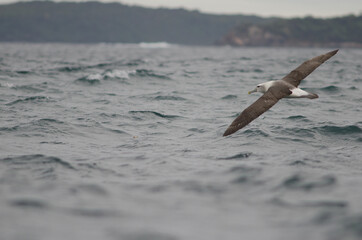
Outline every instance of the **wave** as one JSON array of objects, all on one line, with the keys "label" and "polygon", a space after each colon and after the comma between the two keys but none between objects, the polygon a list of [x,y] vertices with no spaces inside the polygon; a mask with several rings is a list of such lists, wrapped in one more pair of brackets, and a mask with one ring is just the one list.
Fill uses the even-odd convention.
[{"label": "wave", "polygon": [[222,160],[231,160],[244,159],[249,157],[253,154],[250,152],[243,152],[239,153],[235,155],[229,157],[219,158],[217,159]]},{"label": "wave", "polygon": [[[348,207],[348,202],[344,201],[336,200],[318,200],[312,201],[292,202],[286,201],[281,198],[277,197],[270,200],[270,203],[281,206],[286,207],[303,207],[314,208],[335,209],[342,209]],[[322,216],[320,216],[316,219],[318,223],[322,222],[318,220],[322,220],[324,219],[320,218]]]},{"label": "wave", "polygon": [[[315,131],[311,130],[313,129],[305,128],[285,128],[281,127],[277,126],[279,127],[275,127],[275,129],[281,129],[283,134],[286,134],[287,136],[300,137],[309,137],[311,138],[315,136]],[[296,139],[295,139],[293,140],[298,140]]]},{"label": "wave", "polygon": [[231,68],[225,72],[230,73],[263,73],[264,71],[262,69],[258,68],[245,69],[237,68]]},{"label": "wave", "polygon": [[329,85],[331,86],[323,87],[324,88],[319,88],[319,90],[327,92],[338,92],[342,89],[338,87],[333,85]]},{"label": "wave", "polygon": [[129,111],[130,114],[135,115],[154,116],[156,116],[162,118],[169,119],[180,118],[180,116],[174,115],[168,115],[159,113],[155,111]]},{"label": "wave", "polygon": [[243,166],[238,166],[230,169],[229,172],[237,175],[237,177],[231,182],[234,183],[238,184],[253,183],[260,183],[260,180],[257,180],[257,179],[260,175],[262,172],[262,168]]},{"label": "wave", "polygon": [[115,65],[115,63],[111,62],[108,62],[104,63],[100,63],[92,65],[82,65],[68,66],[62,67],[55,69],[61,72],[64,72],[69,73],[74,72],[83,71],[87,69],[92,69],[103,68]]},{"label": "wave", "polygon": [[130,78],[130,74],[134,74],[135,72],[136,71],[118,70],[107,70],[102,73],[91,74],[87,76],[79,78],[80,79],[75,80],[75,83],[77,83],[89,85],[97,85],[101,83],[101,81],[106,80],[113,80],[111,79],[118,80],[116,79],[122,80],[126,80]]},{"label": "wave", "polygon": [[78,66],[66,66],[64,67],[58,68],[57,70],[61,72],[74,72],[81,71],[87,68],[88,67]]},{"label": "wave", "polygon": [[48,204],[46,202],[39,200],[35,199],[23,198],[18,198],[20,199],[15,199],[10,201],[10,204],[14,207],[30,209],[31,208],[39,209],[43,209],[48,208]]},{"label": "wave", "polygon": [[27,93],[37,93],[44,92],[48,87],[48,83],[46,82],[44,82],[36,84],[31,84],[19,85],[12,83],[7,83],[7,82],[3,84],[0,84],[0,87],[5,87],[20,91]]},{"label": "wave", "polygon": [[[15,180],[19,175],[23,179],[44,180],[42,179],[55,180],[60,176],[69,171],[76,171],[78,170],[68,162],[60,158],[52,156],[48,156],[40,154],[34,154],[32,155],[28,155],[12,156],[5,158],[1,158],[0,161],[1,165],[6,168],[7,171],[11,173],[11,175]],[[20,202],[13,203],[20,207],[42,207],[36,202],[25,200],[19,200]]]},{"label": "wave", "polygon": [[144,69],[137,69],[134,74],[135,76],[142,77],[148,77],[162,79],[170,80],[170,78],[166,75],[156,73],[152,70]]},{"label": "wave", "polygon": [[305,122],[310,122],[310,120],[308,120],[305,116],[301,115],[295,115],[287,117],[287,119],[294,120],[299,120]]},{"label": "wave", "polygon": [[[284,135],[302,138],[300,139],[295,138],[289,139],[295,141],[307,141],[306,138],[314,138],[316,134],[327,135],[348,135],[361,136],[362,130],[359,126],[355,125],[342,126],[328,125],[324,125],[317,127],[295,128],[286,128],[279,126],[273,127],[273,129],[280,133]],[[294,120],[297,119],[303,122],[309,122],[309,120],[301,116],[295,116],[295,119],[294,116],[286,118]],[[357,141],[360,141],[362,138],[358,138]],[[284,138],[279,138],[282,139]]]},{"label": "wave", "polygon": [[117,232],[115,230],[112,234],[115,236],[114,239],[119,239],[138,240],[176,240],[181,239],[176,235],[174,235],[167,233],[155,231],[143,230],[138,230],[138,231],[126,233],[122,232]]},{"label": "wave", "polygon": [[101,83],[101,79],[103,78],[101,74],[93,74],[89,75],[85,77],[80,78],[76,80],[75,79],[75,83],[85,84],[90,85],[97,85]]},{"label": "wave", "polygon": [[47,82],[44,82],[40,84],[22,85],[16,86],[18,85],[16,85],[12,87],[12,89],[19,90],[24,92],[35,93],[44,92],[47,87]]},{"label": "wave", "polygon": [[30,96],[32,97],[21,98],[23,99],[18,99],[14,101],[8,103],[5,105],[9,106],[21,103],[27,103],[31,102],[29,103],[43,102],[47,102],[52,101],[49,97],[43,96]]},{"label": "wave", "polygon": [[235,99],[237,98],[237,95],[233,95],[229,94],[230,95],[227,95],[221,98],[222,99],[224,100]]},{"label": "wave", "polygon": [[343,126],[325,125],[324,126],[312,128],[315,130],[320,133],[324,134],[343,135],[354,134],[358,134],[362,133],[362,129],[356,125]]},{"label": "wave", "polygon": [[249,136],[249,137],[254,136],[270,137],[269,136],[269,134],[265,132],[260,129],[251,128],[246,130],[243,132]]},{"label": "wave", "polygon": [[331,186],[335,185],[337,181],[335,177],[330,175],[314,178],[309,177],[299,174],[295,174],[287,178],[281,183],[280,187],[297,190],[311,191],[312,190]]},{"label": "wave", "polygon": [[132,60],[128,60],[128,61],[123,63],[122,65],[125,66],[138,66],[142,64],[145,64],[147,61],[143,59],[134,59]]},{"label": "wave", "polygon": [[6,82],[2,84],[0,82],[0,87],[3,87],[12,88],[16,85],[15,84]]},{"label": "wave", "polygon": [[199,128],[191,128],[187,130],[189,131],[199,133],[204,133],[207,131],[205,129]]},{"label": "wave", "polygon": [[169,48],[175,45],[165,42],[141,42],[140,44],[139,42],[139,47],[144,48]]},{"label": "wave", "polygon": [[18,74],[25,75],[33,73],[32,71],[24,70],[19,70],[15,72]]},{"label": "wave", "polygon": [[89,69],[103,69],[107,67],[109,68],[112,67],[118,67],[122,66],[131,67],[138,66],[147,63],[147,61],[143,59],[137,59],[126,60],[122,60],[113,62],[107,62],[89,65],[73,65],[61,67],[56,69],[57,71],[62,72],[69,73],[83,71]]},{"label": "wave", "polygon": [[125,70],[106,70],[102,75],[104,79],[129,79],[130,75],[130,74],[134,74],[136,72],[133,70],[129,71]]},{"label": "wave", "polygon": [[[225,189],[220,186],[213,184],[210,183],[208,184],[203,183],[198,181],[192,180],[181,180],[183,181],[178,181],[174,183],[174,185],[180,187],[185,191],[187,191],[199,193],[203,193],[218,194],[225,192]],[[156,192],[159,189],[162,189],[163,186],[158,186],[158,189],[156,187]]]},{"label": "wave", "polygon": [[182,97],[172,96],[164,96],[161,95],[157,96],[153,99],[156,100],[165,100],[178,101],[182,101],[186,100],[186,99]]},{"label": "wave", "polygon": [[[68,124],[64,122],[54,119],[43,118],[29,122],[18,124],[13,126],[5,127],[0,127],[0,134],[7,132],[15,132],[21,136],[26,137],[41,136],[45,134],[54,134],[63,135],[74,134],[77,132],[75,128]],[[63,144],[60,142],[54,142],[52,143]]]},{"label": "wave", "polygon": [[120,215],[118,212],[113,209],[92,208],[87,208],[83,206],[83,207],[74,208],[70,209],[70,213],[72,214],[81,216],[86,217],[98,218],[113,217],[119,217]]},{"label": "wave", "polygon": [[138,69],[134,70],[106,70],[101,73],[97,73],[91,74],[87,76],[82,77],[75,80],[75,83],[89,85],[96,85],[101,84],[102,81],[107,80],[127,80],[131,78],[129,77],[152,78],[156,78],[160,79],[169,80],[170,78],[166,75],[156,73],[152,70],[144,69]]},{"label": "wave", "polygon": [[32,155],[25,155],[2,158],[1,157],[0,162],[6,163],[10,165],[19,166],[23,165],[30,166],[34,166],[38,165],[42,166],[49,165],[58,165],[68,169],[75,170],[75,168],[69,163],[57,157],[50,156],[46,156],[41,154],[34,154]]},{"label": "wave", "polygon": [[343,219],[342,223],[343,229],[341,234],[342,236],[338,239],[346,239],[346,233],[351,233],[357,237],[356,239],[361,239],[362,237],[362,214],[358,214],[360,215],[355,215],[347,217],[344,219]]}]

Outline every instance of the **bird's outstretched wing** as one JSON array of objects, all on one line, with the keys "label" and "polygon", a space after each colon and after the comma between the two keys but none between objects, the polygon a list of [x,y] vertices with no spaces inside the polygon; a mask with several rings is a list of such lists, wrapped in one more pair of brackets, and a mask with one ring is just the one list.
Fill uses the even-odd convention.
[{"label": "bird's outstretched wing", "polygon": [[223,136],[227,136],[235,132],[244,127],[262,114],[269,109],[274,105],[282,98],[287,96],[291,94],[291,92],[287,87],[275,86],[271,86],[269,90],[256,101],[242,112],[231,124],[227,129],[223,135]]},{"label": "bird's outstretched wing", "polygon": [[301,81],[327,60],[333,56],[339,51],[335,50],[319,56],[318,56],[306,61],[303,63],[298,67],[292,71],[281,80],[288,82],[297,88]]}]

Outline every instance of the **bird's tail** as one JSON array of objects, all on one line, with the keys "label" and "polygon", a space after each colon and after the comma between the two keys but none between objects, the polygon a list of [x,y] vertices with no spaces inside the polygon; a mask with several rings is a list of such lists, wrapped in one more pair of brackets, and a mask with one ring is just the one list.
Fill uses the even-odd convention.
[{"label": "bird's tail", "polygon": [[305,96],[310,99],[314,99],[320,97],[318,95],[313,93],[309,93],[309,94]]}]

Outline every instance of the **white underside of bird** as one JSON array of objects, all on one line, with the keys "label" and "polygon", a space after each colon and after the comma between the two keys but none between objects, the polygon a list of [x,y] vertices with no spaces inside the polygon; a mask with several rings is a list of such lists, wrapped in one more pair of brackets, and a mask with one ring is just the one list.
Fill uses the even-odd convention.
[{"label": "white underside of bird", "polygon": [[285,98],[308,98],[312,99],[314,98],[318,98],[318,95],[313,93],[310,93],[306,91],[292,85],[293,84],[288,84],[281,80],[272,80],[274,81],[269,81],[264,83],[258,84],[256,88],[248,92],[250,94],[254,92],[259,92],[264,93],[268,91],[270,87],[271,87],[279,83],[283,83],[284,85],[288,85],[289,89],[291,92],[291,94]]}]

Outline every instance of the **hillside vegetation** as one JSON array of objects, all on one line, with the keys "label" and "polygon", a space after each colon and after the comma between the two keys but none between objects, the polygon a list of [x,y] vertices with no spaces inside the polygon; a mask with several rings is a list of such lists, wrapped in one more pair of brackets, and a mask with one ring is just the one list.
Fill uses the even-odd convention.
[{"label": "hillside vegetation", "polygon": [[49,1],[33,1],[4,5],[0,5],[0,42],[63,42],[82,43],[115,42],[124,43],[157,42],[163,41],[172,43],[190,45],[210,45],[214,44],[240,46],[335,46],[362,47],[362,16],[349,16],[326,19],[320,19],[311,17],[290,19],[274,18],[263,18],[255,16],[241,15],[226,15],[204,14],[197,11],[190,11],[182,9],[155,9],[124,5],[119,3],[107,3],[91,2],[75,3],[69,2],[57,3]]},{"label": "hillside vegetation", "polygon": [[232,15],[219,15],[205,14],[195,11],[189,11],[182,9],[157,9],[129,6],[117,3],[100,3],[96,2],[76,3],[65,2],[61,3],[38,1],[36,2],[28,2],[5,5],[0,5],[0,41],[52,42],[81,42],[85,43],[98,42],[116,42],[129,43],[165,41],[180,44],[210,45],[237,25],[246,22],[253,23],[265,20],[254,16]]}]

